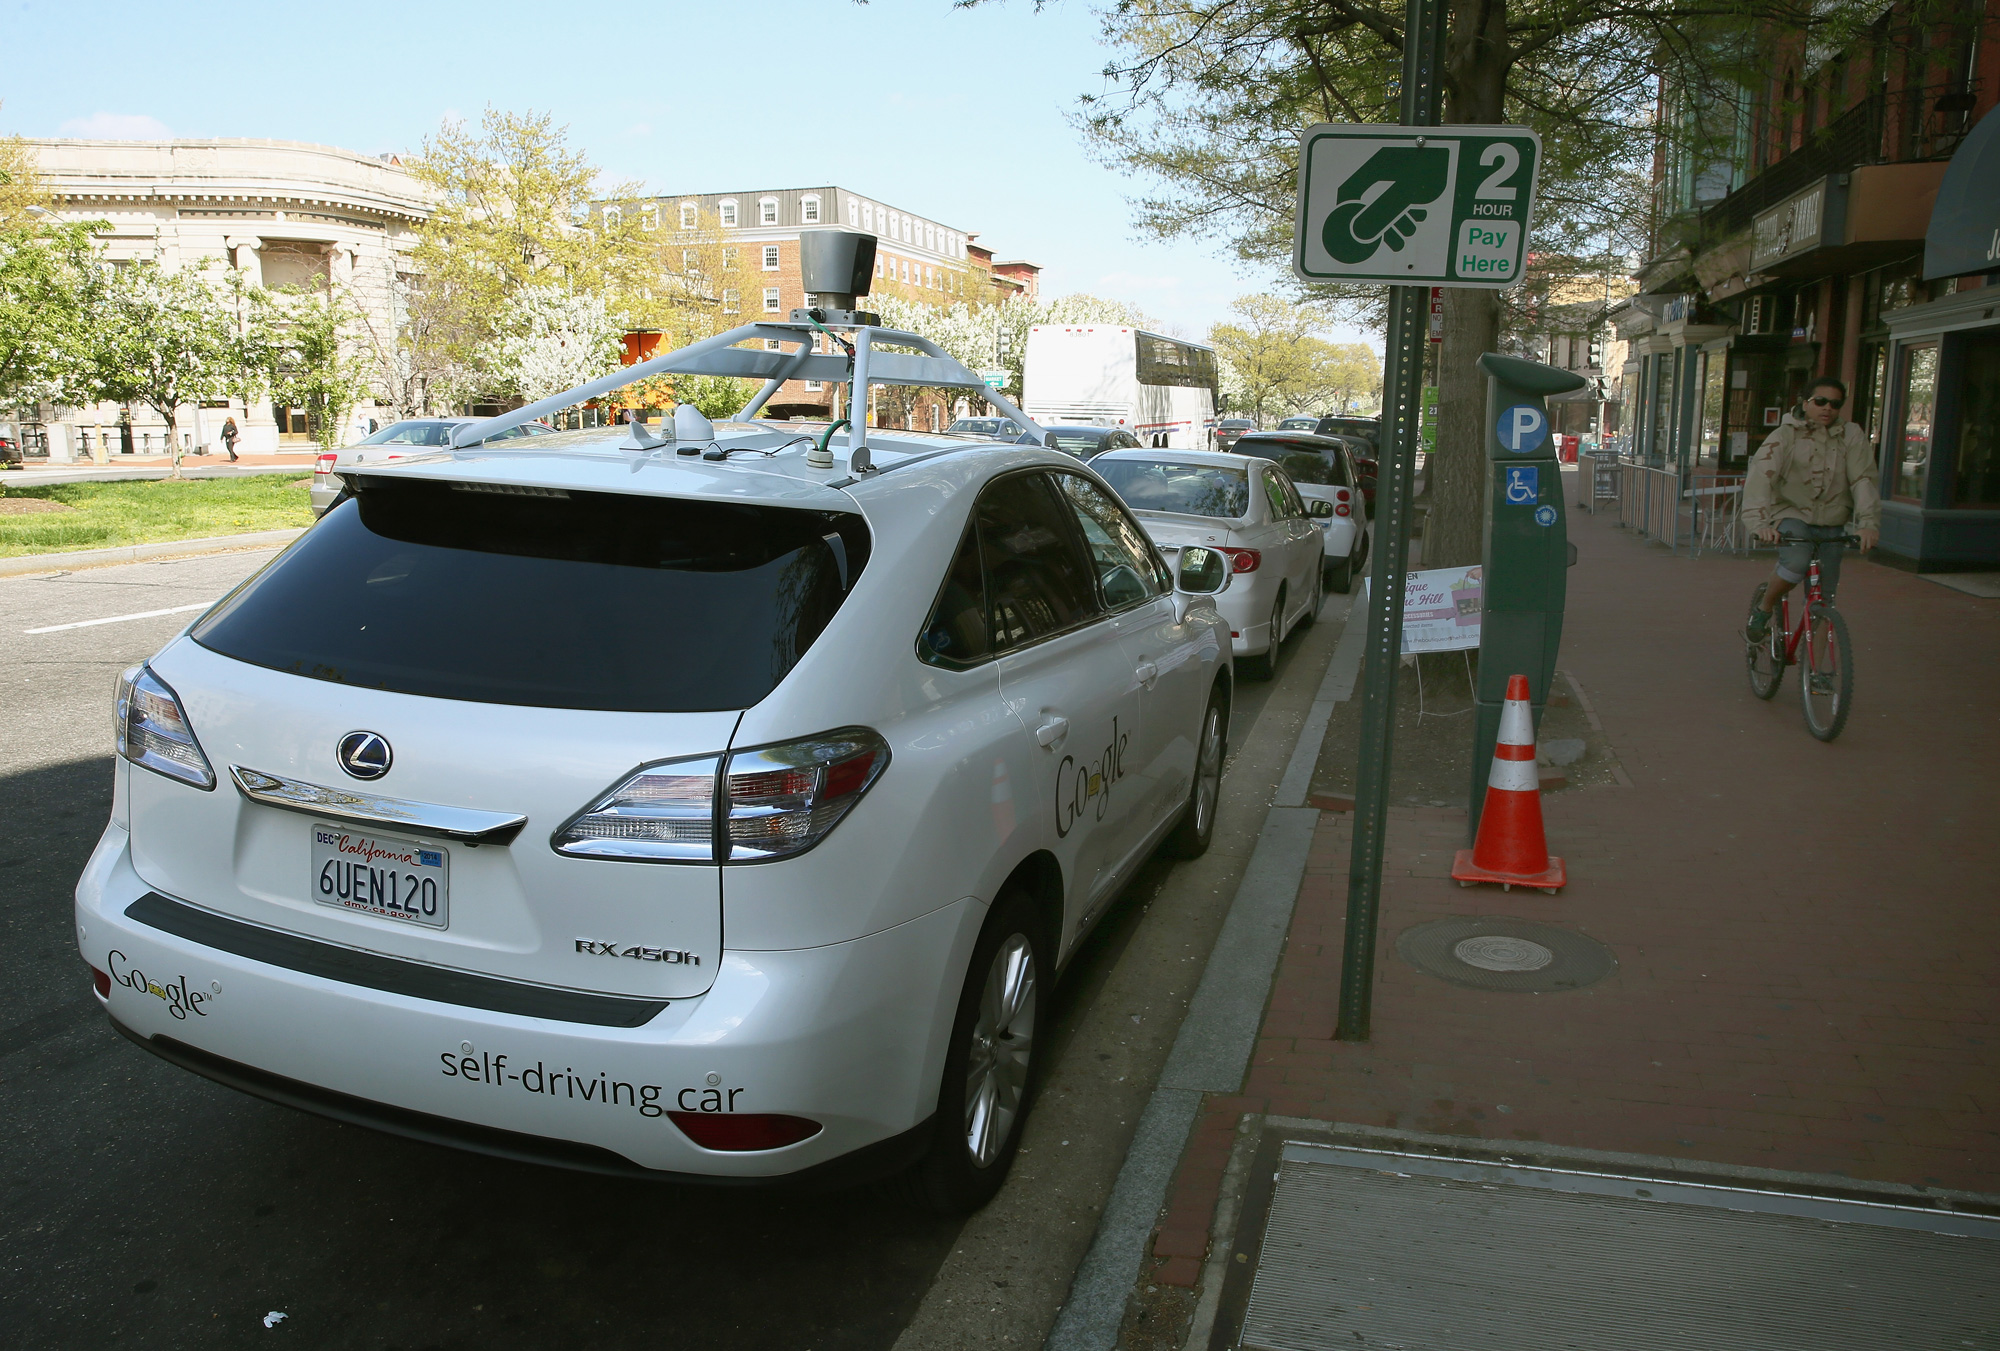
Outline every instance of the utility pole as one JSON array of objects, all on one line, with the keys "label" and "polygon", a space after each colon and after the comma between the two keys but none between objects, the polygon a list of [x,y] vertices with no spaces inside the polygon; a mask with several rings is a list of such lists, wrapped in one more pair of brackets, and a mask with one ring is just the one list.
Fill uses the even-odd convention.
[{"label": "utility pole", "polygon": [[[1341,992],[1335,1036],[1342,1041],[1364,1041],[1369,1038],[1382,866],[1418,430],[1428,332],[1428,285],[1397,285],[1390,288],[1378,495],[1378,537],[1371,561],[1366,636],[1361,739],[1345,929]],[[1401,81],[1400,121],[1403,126],[1436,127],[1440,122],[1441,65],[1446,8],[1439,0],[1408,0]]]}]

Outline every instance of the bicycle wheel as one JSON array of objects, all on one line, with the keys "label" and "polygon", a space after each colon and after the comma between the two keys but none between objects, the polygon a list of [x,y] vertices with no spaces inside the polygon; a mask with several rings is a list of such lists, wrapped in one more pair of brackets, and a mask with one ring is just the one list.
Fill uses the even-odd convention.
[{"label": "bicycle wheel", "polygon": [[[1750,688],[1757,698],[1768,701],[1775,696],[1780,686],[1784,669],[1784,627],[1781,615],[1774,613],[1771,618],[1770,632],[1764,641],[1756,643],[1745,642],[1745,657]],[[1754,613],[1763,598],[1767,584],[1760,583],[1753,592],[1749,613]]]},{"label": "bicycle wheel", "polygon": [[1853,689],[1852,649],[1845,618],[1829,604],[1812,605],[1801,647],[1801,677],[1802,703],[1805,720],[1811,735],[1822,741],[1830,741],[1839,735],[1849,714]]}]

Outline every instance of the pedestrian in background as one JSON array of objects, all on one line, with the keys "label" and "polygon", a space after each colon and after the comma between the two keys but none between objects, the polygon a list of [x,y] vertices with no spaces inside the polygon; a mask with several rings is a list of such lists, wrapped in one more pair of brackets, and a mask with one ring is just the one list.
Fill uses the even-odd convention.
[{"label": "pedestrian in background", "polygon": [[228,417],[225,422],[220,434],[225,446],[228,458],[232,462],[236,462],[238,458],[235,448],[239,435],[239,431],[233,417]]}]

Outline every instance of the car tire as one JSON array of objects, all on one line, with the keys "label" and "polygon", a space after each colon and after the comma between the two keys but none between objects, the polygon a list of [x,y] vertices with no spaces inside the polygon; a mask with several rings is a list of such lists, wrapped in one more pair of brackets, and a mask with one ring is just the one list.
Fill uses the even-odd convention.
[{"label": "car tire", "polygon": [[1165,840],[1166,852],[1173,858],[1183,860],[1198,858],[1207,851],[1213,838],[1222,767],[1226,759],[1226,741],[1228,722],[1228,699],[1223,685],[1219,681],[1212,691],[1204,712],[1197,741],[1197,762],[1187,801],[1180,820]]},{"label": "car tire", "polygon": [[1274,679],[1278,653],[1284,637],[1283,620],[1285,600],[1285,594],[1282,587],[1274,603],[1270,621],[1270,640],[1265,652],[1243,660],[1239,665],[1250,678],[1261,681]]},{"label": "car tire", "polygon": [[926,1154],[905,1175],[906,1191],[920,1207],[941,1215],[969,1214],[986,1204],[1001,1187],[1015,1157],[1036,1082],[1041,1031],[1051,965],[1035,905],[1023,887],[1009,886],[995,902],[975,946],[946,1051],[932,1138]]},{"label": "car tire", "polygon": [[1354,565],[1355,559],[1351,556],[1325,564],[1323,571],[1326,587],[1337,594],[1348,594],[1351,590]]}]

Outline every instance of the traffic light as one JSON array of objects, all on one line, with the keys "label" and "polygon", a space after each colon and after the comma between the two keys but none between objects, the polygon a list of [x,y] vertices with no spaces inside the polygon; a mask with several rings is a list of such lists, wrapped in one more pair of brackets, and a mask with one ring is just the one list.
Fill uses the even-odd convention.
[{"label": "traffic light", "polygon": [[1588,340],[1586,368],[1593,370],[1601,370],[1603,366],[1603,342],[1601,334],[1593,334]]}]

